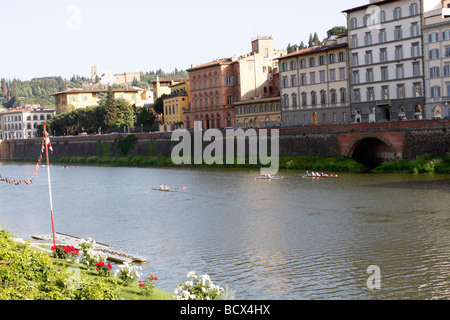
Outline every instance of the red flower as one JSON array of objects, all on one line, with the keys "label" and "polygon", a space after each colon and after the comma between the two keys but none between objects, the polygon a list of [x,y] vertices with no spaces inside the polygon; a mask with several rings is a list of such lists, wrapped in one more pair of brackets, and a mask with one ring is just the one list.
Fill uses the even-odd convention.
[{"label": "red flower", "polygon": [[107,264],[109,270],[113,269],[112,268],[111,264],[108,262],[108,266]]},{"label": "red flower", "polygon": [[98,262],[100,263],[96,263],[95,265],[100,267],[104,267],[105,266],[104,262]]}]

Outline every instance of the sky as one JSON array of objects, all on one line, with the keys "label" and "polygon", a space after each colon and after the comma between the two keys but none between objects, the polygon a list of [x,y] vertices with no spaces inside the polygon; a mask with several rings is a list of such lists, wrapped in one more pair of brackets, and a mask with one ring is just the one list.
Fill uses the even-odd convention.
[{"label": "sky", "polygon": [[97,66],[99,75],[108,72],[114,73],[155,71],[159,69],[171,73],[175,68],[182,70],[217,59],[246,54],[251,51],[251,38],[258,36],[273,36],[275,49],[285,50],[288,44],[307,43],[310,33],[317,32],[320,39],[326,38],[326,31],[335,26],[346,26],[346,17],[341,11],[366,4],[369,0],[347,0],[343,1],[327,0],[318,1],[292,0],[229,0],[225,1],[199,0],[174,0],[170,1],[138,0],[3,0],[1,5],[0,26],[0,78],[30,80],[35,77],[58,76],[69,79],[74,75],[90,77],[91,66]]}]

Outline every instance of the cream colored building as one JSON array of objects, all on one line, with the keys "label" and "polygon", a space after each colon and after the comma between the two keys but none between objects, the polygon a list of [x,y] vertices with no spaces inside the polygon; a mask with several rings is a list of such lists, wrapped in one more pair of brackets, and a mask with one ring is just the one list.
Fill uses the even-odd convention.
[{"label": "cream colored building", "polygon": [[424,2],[424,25],[422,29],[423,36],[425,80],[426,96],[426,100],[424,114],[424,118],[428,119],[450,117],[450,15],[450,0],[441,1],[439,0],[428,0]]},{"label": "cream colored building", "polygon": [[280,96],[258,99],[253,99],[236,103],[234,104],[235,112],[235,127],[240,128],[258,128],[277,127],[281,125],[281,117]]},{"label": "cream colored building", "polygon": [[301,50],[287,55],[279,59],[280,77],[280,92],[282,112],[282,126],[291,126],[324,123],[339,123],[349,121],[350,110],[348,82],[347,51],[348,46],[345,35],[332,39],[323,46]]},{"label": "cream colored building", "polygon": [[[58,92],[51,95],[54,96],[56,104],[56,113],[58,114],[80,108],[85,108],[89,106],[97,106],[103,95],[106,95],[108,90],[65,90],[67,91]],[[132,105],[137,104],[142,100],[142,96],[145,90],[138,88],[129,88],[125,89],[113,89],[114,99],[123,99],[127,101]]]}]

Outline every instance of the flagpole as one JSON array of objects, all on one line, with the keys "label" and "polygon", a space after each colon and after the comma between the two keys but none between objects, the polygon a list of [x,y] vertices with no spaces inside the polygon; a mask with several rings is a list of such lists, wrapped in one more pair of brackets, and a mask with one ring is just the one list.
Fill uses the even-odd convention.
[{"label": "flagpole", "polygon": [[49,162],[48,147],[48,134],[46,130],[46,124],[44,121],[44,135],[46,151],[47,168],[48,176],[49,197],[50,201],[51,217],[52,226],[53,242],[54,247],[56,247],[55,235],[54,222],[53,214],[52,195],[51,187],[50,170]]}]

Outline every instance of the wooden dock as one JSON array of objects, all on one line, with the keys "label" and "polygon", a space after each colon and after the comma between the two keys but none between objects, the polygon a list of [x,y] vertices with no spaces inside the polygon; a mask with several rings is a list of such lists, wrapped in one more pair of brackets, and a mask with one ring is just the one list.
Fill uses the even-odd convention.
[{"label": "wooden dock", "polygon": [[[100,251],[106,255],[109,260],[117,262],[137,262],[142,263],[146,262],[147,258],[139,255],[126,252],[119,250],[113,249],[110,245],[102,243],[95,242],[94,250]],[[60,233],[55,232],[55,241],[56,245],[60,245],[64,246],[67,245],[75,247],[76,249],[80,249],[81,243],[85,239],[78,237]],[[46,234],[44,235],[40,235],[32,236],[32,239],[36,240],[33,244],[46,245],[53,246],[53,234]]]}]

